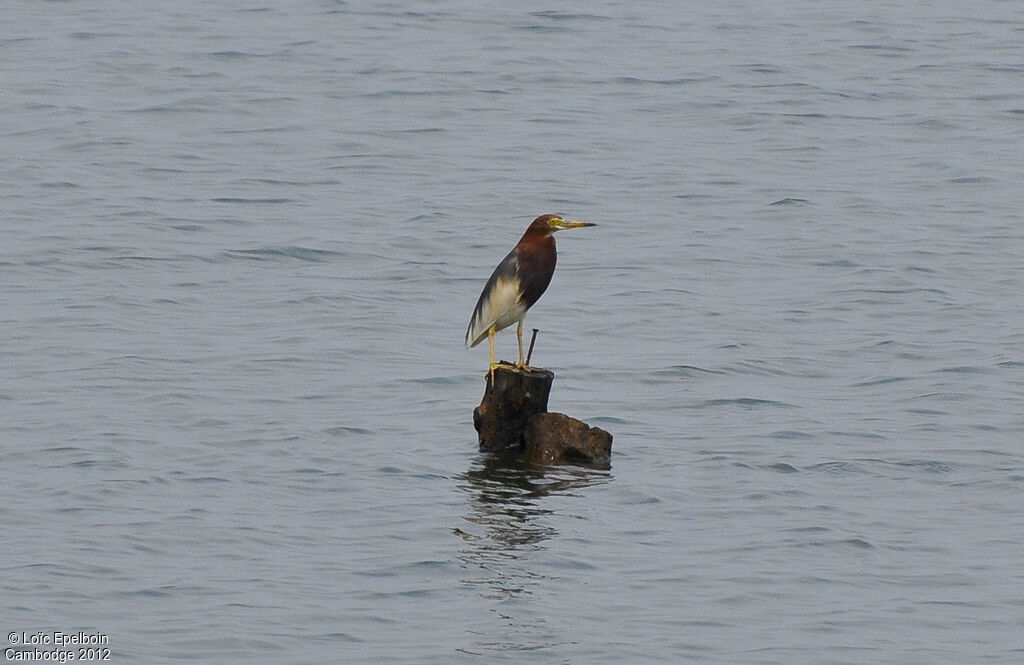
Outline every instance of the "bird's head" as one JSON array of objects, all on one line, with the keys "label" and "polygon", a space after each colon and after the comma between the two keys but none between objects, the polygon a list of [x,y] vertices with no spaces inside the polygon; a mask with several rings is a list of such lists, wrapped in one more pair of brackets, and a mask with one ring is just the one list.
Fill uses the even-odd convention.
[{"label": "bird's head", "polygon": [[545,214],[535,219],[526,232],[529,234],[539,234],[545,236],[549,236],[560,230],[593,226],[597,224],[578,221],[566,220],[561,215],[555,214]]}]

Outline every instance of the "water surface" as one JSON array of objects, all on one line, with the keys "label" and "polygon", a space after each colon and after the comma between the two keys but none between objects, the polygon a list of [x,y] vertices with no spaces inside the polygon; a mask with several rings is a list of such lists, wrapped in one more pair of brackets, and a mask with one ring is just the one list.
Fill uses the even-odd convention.
[{"label": "water surface", "polygon": [[[4,12],[0,186],[3,377],[0,386],[1,629],[107,633],[115,662],[602,663],[1012,663],[1021,662],[1024,387],[1022,173],[1024,9],[1011,2],[933,3],[926,7],[848,7],[843,3],[571,4],[299,2],[280,6],[142,2],[132,6],[18,2]],[[484,279],[536,214],[555,211],[600,225],[559,235],[560,269],[525,323],[541,329],[533,361],[557,373],[550,405],[614,433],[612,470],[523,468],[479,455],[470,416],[483,391],[486,349],[463,350],[464,329]],[[498,335],[499,356],[514,358],[514,334]]]}]

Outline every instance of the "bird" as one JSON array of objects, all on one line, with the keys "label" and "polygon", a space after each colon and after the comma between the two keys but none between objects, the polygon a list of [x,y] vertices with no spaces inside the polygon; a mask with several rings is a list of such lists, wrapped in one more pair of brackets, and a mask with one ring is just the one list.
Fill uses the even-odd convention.
[{"label": "bird", "polygon": [[484,286],[470,320],[465,339],[466,348],[473,348],[485,338],[489,340],[490,360],[488,375],[492,380],[496,364],[494,358],[494,337],[497,332],[517,323],[519,359],[516,368],[526,368],[523,351],[522,331],[525,315],[547,289],[555,269],[557,257],[554,233],[567,229],[596,226],[592,223],[567,220],[560,214],[545,214],[536,218],[528,227],[519,242],[497,266]]}]

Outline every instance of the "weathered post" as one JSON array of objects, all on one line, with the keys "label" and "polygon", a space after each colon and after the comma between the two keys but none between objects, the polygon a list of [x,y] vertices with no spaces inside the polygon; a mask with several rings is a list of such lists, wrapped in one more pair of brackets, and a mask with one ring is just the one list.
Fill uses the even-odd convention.
[{"label": "weathered post", "polygon": [[544,464],[568,463],[605,468],[610,466],[612,434],[560,413],[548,413],[547,404],[554,377],[553,372],[539,368],[518,368],[508,363],[502,363],[487,377],[485,392],[481,403],[474,411],[474,426],[478,433],[480,450],[503,454],[521,454],[529,461]]}]

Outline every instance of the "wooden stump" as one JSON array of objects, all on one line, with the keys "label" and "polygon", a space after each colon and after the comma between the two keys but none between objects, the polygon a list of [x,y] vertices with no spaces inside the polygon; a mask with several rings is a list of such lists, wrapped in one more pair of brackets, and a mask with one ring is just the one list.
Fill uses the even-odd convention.
[{"label": "wooden stump", "polygon": [[504,363],[495,369],[493,384],[488,376],[484,396],[480,404],[474,411],[474,426],[478,433],[481,450],[495,453],[522,454],[526,460],[541,464],[568,463],[606,469],[610,467],[612,434],[560,413],[547,413],[547,403],[554,377],[552,372],[539,368],[520,369]]},{"label": "wooden stump", "polygon": [[502,363],[493,373],[493,384],[488,374],[484,396],[480,404],[474,411],[474,426],[478,433],[481,450],[496,452],[519,452],[524,448],[523,434],[528,420],[532,415],[547,412],[547,403],[554,377],[551,371],[540,369],[518,369],[514,365]]}]

